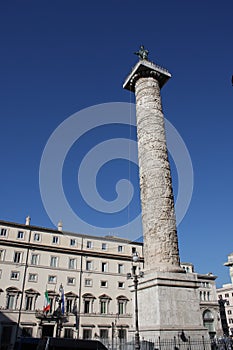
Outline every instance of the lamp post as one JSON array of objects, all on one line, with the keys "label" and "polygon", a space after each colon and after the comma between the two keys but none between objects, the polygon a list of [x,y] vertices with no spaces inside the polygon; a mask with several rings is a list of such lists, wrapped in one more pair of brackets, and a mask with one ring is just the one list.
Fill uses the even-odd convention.
[{"label": "lamp post", "polygon": [[58,308],[54,311],[53,315],[56,319],[57,325],[56,333],[56,337],[60,338],[61,334],[62,327],[64,316],[64,290],[62,284],[61,284],[59,289],[60,295],[56,300],[58,303]]},{"label": "lamp post", "polygon": [[138,314],[138,279],[141,277],[143,277],[144,273],[140,271],[138,275],[137,272],[137,265],[135,265],[133,264],[139,262],[139,256],[137,252],[134,252],[132,258],[133,263],[132,266],[132,270],[131,268],[132,273],[128,273],[127,276],[128,279],[133,279],[134,286],[135,300],[135,306],[134,304],[135,310],[135,350],[140,350],[140,338],[139,333]]}]

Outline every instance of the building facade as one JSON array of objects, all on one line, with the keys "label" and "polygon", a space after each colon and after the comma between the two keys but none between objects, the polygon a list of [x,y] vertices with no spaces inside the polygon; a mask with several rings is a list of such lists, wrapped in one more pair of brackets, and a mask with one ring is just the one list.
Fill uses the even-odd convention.
[{"label": "building facade", "polygon": [[[0,221],[0,346],[7,345],[9,349],[13,346],[16,339],[21,336],[41,337],[46,336],[58,336],[72,338],[95,339],[110,341],[130,339],[134,329],[133,320],[134,306],[132,302],[133,295],[129,287],[132,283],[132,279],[127,279],[127,275],[132,269],[132,256],[136,251],[139,255],[138,274],[143,268],[143,244],[111,236],[101,237],[70,233],[62,231],[62,225],[58,225],[58,230],[44,228],[31,225],[28,217],[25,224],[20,224]],[[195,274],[200,284],[200,310],[202,314],[204,325],[208,328],[211,335],[220,333],[218,318],[218,306],[215,284],[216,276]],[[50,309],[47,313],[43,312],[46,290],[49,299]],[[189,264],[181,264],[187,273],[194,273],[193,266]],[[56,317],[61,303],[64,308],[64,314],[61,318]]]}]

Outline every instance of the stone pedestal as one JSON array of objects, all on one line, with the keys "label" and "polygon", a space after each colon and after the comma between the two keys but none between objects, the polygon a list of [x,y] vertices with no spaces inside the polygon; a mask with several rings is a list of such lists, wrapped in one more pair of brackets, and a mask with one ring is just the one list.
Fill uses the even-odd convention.
[{"label": "stone pedestal", "polygon": [[206,329],[203,325],[200,309],[199,297],[199,293],[198,289],[199,285],[195,274],[184,274],[165,272],[153,272],[152,274],[148,274],[140,280],[138,287],[139,326],[140,332],[140,338],[149,339],[155,339],[160,336],[163,339],[172,339],[179,336],[183,330],[186,337],[193,339],[202,339],[202,336],[209,338],[208,333]]}]

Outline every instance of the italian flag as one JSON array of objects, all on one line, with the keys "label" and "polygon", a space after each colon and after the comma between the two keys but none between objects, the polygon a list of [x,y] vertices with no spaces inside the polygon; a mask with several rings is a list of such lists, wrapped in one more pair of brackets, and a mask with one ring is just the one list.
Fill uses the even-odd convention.
[{"label": "italian flag", "polygon": [[44,306],[43,311],[46,312],[50,310],[50,302],[48,294],[48,291],[45,291],[44,297],[45,296],[44,302]]}]

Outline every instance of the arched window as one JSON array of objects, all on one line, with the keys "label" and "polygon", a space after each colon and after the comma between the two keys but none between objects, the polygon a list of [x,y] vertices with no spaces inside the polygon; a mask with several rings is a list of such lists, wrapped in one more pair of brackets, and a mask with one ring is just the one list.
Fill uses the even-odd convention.
[{"label": "arched window", "polygon": [[215,335],[216,331],[215,333],[214,321],[214,317],[211,311],[209,310],[205,310],[203,313],[203,323],[204,327],[206,327],[208,329],[209,333],[211,336]]}]

